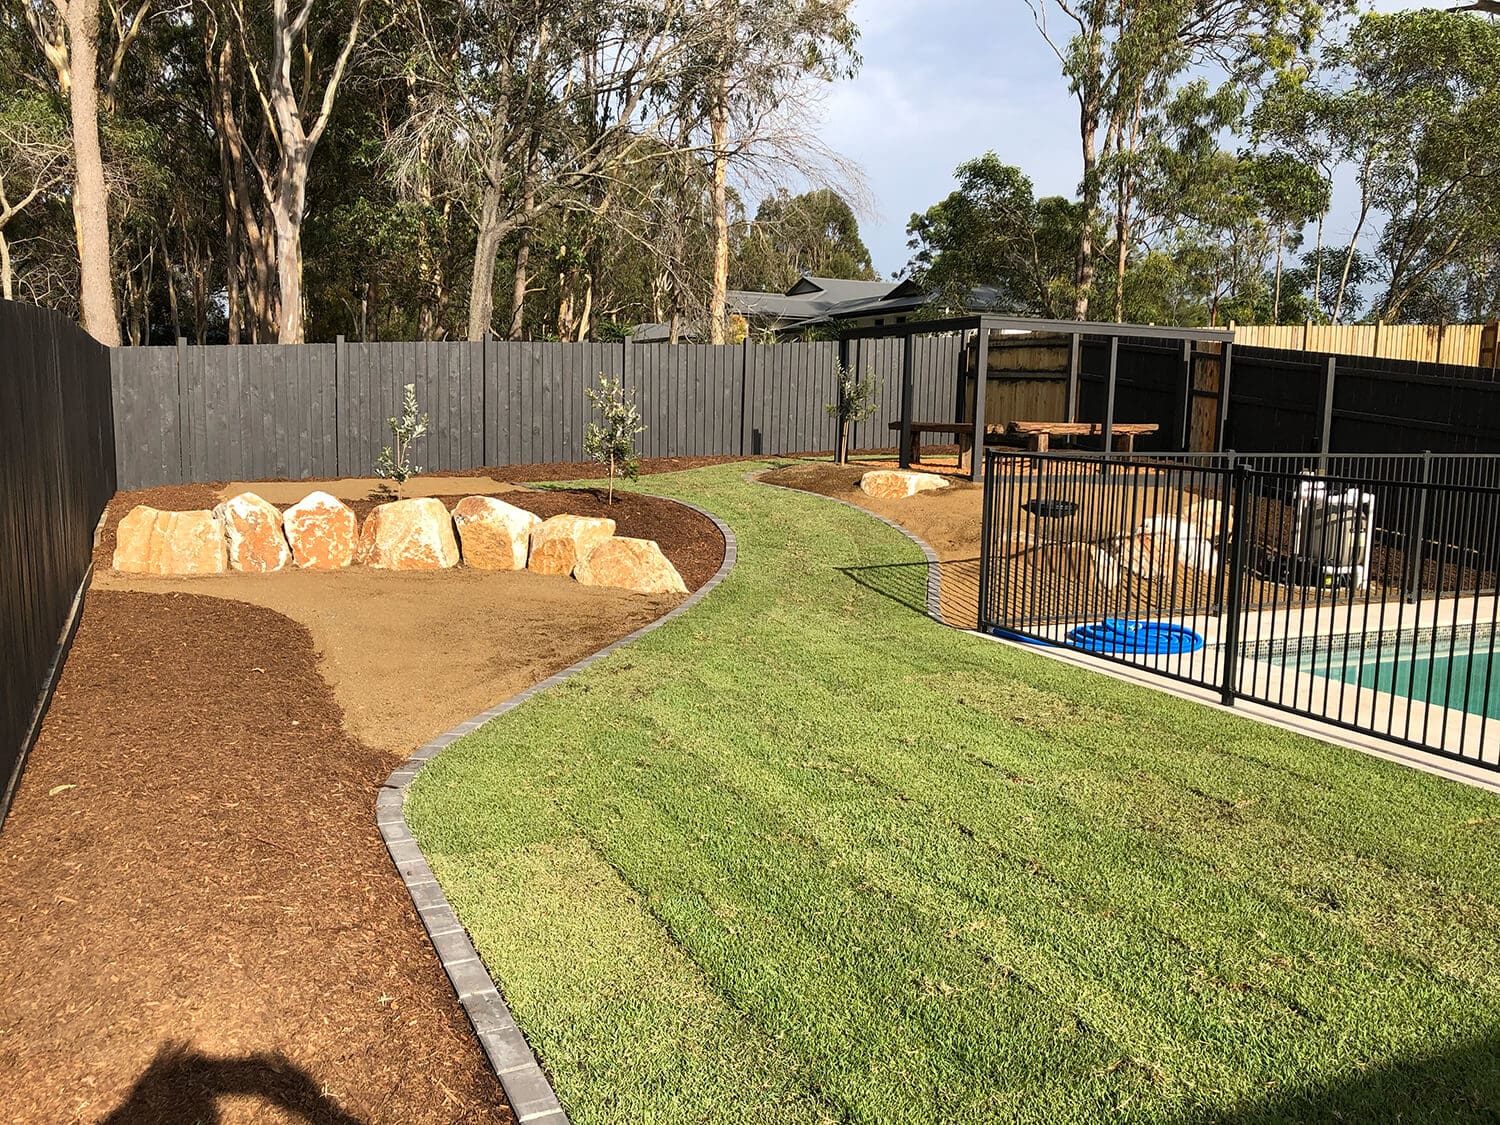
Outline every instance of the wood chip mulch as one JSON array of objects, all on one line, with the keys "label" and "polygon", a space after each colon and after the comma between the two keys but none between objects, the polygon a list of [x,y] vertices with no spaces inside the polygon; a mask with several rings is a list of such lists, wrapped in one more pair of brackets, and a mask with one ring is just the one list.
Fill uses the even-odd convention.
[{"label": "wood chip mulch", "polygon": [[379,839],[372,813],[375,792],[393,761],[347,736],[305,628],[269,610],[210,597],[99,590],[89,596],[82,625],[0,842],[0,1117],[9,1122],[509,1122],[510,1113]]}]

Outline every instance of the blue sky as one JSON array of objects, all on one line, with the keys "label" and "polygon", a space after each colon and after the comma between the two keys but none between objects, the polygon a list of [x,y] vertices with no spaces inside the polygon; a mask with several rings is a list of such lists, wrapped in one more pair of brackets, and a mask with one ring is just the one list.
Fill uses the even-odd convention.
[{"label": "blue sky", "polygon": [[[822,106],[822,136],[830,146],[862,165],[875,198],[876,213],[862,217],[862,229],[878,270],[888,278],[907,262],[905,227],[912,212],[924,210],[952,190],[955,166],[990,149],[1031,176],[1038,195],[1074,193],[1080,173],[1076,113],[1056,60],[1036,30],[1023,0],[855,0],[853,15],[861,30],[860,51],[865,63],[858,76],[829,90]],[[1353,220],[1336,202],[1329,226],[1330,238],[1346,237]],[[1375,0],[1374,8],[1385,11],[1415,6],[1398,0]]]}]

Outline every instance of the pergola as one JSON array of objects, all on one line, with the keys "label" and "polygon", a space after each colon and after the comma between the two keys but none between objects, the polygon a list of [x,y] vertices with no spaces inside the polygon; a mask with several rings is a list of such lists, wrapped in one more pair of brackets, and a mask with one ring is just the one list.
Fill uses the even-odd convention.
[{"label": "pergola", "polygon": [[[968,404],[972,413],[974,444],[970,475],[974,481],[982,480],[985,437],[985,402],[990,334],[1016,332],[1062,334],[1071,337],[1067,395],[1067,422],[1077,421],[1083,338],[1107,338],[1110,346],[1106,385],[1106,407],[1101,436],[1105,451],[1112,447],[1120,339],[1162,339],[1182,342],[1181,374],[1184,401],[1190,404],[1193,391],[1193,367],[1199,343],[1220,343],[1222,368],[1217,394],[1216,445],[1222,449],[1229,394],[1234,331],[1220,328],[1190,328],[1046,319],[973,313],[967,316],[846,329],[839,334],[840,363],[848,367],[848,344],[856,339],[902,338],[902,374],[900,430],[900,464],[907,468],[911,461],[914,387],[914,373],[911,340],[916,335],[974,331],[976,342],[976,375],[973,402]],[[1186,445],[1187,409],[1178,421],[1180,443]]]}]

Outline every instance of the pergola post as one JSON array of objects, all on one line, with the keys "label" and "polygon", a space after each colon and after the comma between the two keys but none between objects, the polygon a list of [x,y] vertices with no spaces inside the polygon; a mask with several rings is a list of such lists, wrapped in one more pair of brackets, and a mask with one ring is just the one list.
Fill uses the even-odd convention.
[{"label": "pergola post", "polygon": [[900,412],[899,466],[904,469],[910,468],[912,451],[912,416],[914,392],[913,335],[910,331],[902,336],[902,372]]},{"label": "pergola post", "polygon": [[1220,382],[1217,406],[1217,433],[1216,452],[1221,452],[1225,449],[1229,414],[1233,341],[1225,341],[1222,347]]},{"label": "pergola post", "polygon": [[972,415],[973,427],[970,474],[973,482],[980,482],[983,478],[983,464],[986,436],[985,407],[990,329],[982,322],[976,333],[976,353],[974,389],[974,400],[972,404]]},{"label": "pergola post", "polygon": [[1104,454],[1107,460],[1112,450],[1112,441],[1116,394],[1119,345],[1119,337],[1113,334],[1110,338],[1110,348],[1107,378],[1106,409],[1102,434]]},{"label": "pergola post", "polygon": [[1081,371],[1081,351],[1082,335],[1076,332],[1071,335],[1067,394],[1066,422],[1076,423],[1079,406],[1079,383]]},{"label": "pergola post", "polygon": [[1196,345],[1192,339],[1183,340],[1183,367],[1181,387],[1181,397],[1178,410],[1176,444],[1179,450],[1185,452],[1189,451],[1191,430],[1191,419],[1194,387],[1193,381]]}]

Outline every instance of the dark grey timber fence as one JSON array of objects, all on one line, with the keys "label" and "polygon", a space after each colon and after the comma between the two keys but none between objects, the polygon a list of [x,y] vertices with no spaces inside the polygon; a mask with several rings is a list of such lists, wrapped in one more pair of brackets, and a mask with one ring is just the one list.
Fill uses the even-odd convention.
[{"label": "dark grey timber fence", "polygon": [[5,815],[70,639],[91,559],[94,529],[115,488],[115,450],[111,422],[109,351],[60,315],[32,306],[0,301],[0,654],[0,820]]},{"label": "dark grey timber fence", "polygon": [[[1233,348],[1223,448],[1280,453],[1488,453],[1500,451],[1500,385],[1480,368],[1237,346]],[[1190,397],[1212,393],[1189,390],[1180,349],[1150,340],[1121,340],[1114,421],[1159,423],[1161,430],[1137,445],[1144,451],[1184,451],[1191,443]],[[1083,345],[1079,421],[1103,422],[1106,411],[1107,344],[1093,339]],[[1218,354],[1199,354],[1192,363],[1220,363]]]},{"label": "dark grey timber fence", "polygon": [[[646,426],[638,446],[644,456],[765,455],[832,449],[835,429],[823,406],[832,399],[840,346],[833,342],[730,345],[467,342],[355,343],[341,340],[333,344],[157,347],[117,349],[111,355],[115,421],[121,488],[211,480],[324,477],[368,474],[390,436],[387,419],[397,413],[405,384],[412,383],[431,428],[415,451],[419,464],[441,470],[583,459],[583,433],[591,415],[584,392],[603,375],[620,378],[634,391]],[[849,366],[877,385],[879,409],[852,436],[855,450],[893,446],[887,423],[900,412],[901,340],[871,340],[850,347]],[[963,340],[952,336],[916,336],[912,342],[919,411],[925,417],[949,418],[955,407]]]}]

